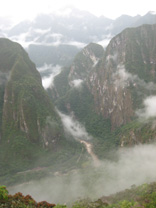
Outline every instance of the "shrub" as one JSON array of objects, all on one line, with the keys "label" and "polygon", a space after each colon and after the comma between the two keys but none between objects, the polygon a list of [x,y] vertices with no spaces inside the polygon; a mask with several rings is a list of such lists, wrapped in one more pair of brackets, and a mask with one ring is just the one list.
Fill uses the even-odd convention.
[{"label": "shrub", "polygon": [[8,198],[8,192],[5,186],[0,186],[0,200],[7,200]]}]

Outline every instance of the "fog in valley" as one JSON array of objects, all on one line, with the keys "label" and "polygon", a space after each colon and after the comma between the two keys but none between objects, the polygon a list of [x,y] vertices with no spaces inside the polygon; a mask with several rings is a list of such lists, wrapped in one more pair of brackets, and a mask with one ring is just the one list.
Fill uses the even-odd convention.
[{"label": "fog in valley", "polygon": [[74,170],[66,174],[62,174],[57,172],[50,177],[42,179],[38,181],[33,181],[13,187],[9,188],[10,193],[21,192],[26,195],[27,194],[32,195],[37,201],[46,200],[50,202],[61,203],[65,203],[77,200],[81,198],[89,197],[93,199],[111,194],[129,188],[133,185],[140,185],[144,183],[152,182],[156,180],[156,174],[155,176],[156,168],[155,162],[156,152],[156,145],[140,145],[133,148],[125,149],[120,150],[117,154],[118,156],[118,160],[114,162],[105,160],[104,161],[100,161],[100,165],[95,167],[94,164],[81,170]]},{"label": "fog in valley", "polygon": [[[37,201],[46,200],[50,202],[61,203],[66,203],[74,201],[83,198],[90,197],[92,200],[104,196],[115,193],[122,190],[129,188],[133,185],[140,185],[144,183],[152,182],[156,180],[156,174],[155,176],[156,168],[155,162],[156,154],[156,144],[141,145],[141,144],[131,148],[121,148],[114,153],[116,159],[114,161],[106,160],[100,161],[97,157],[98,161],[98,166],[91,154],[94,153],[94,148],[92,145],[92,151],[87,153],[92,162],[87,165],[81,169],[75,169],[65,174],[60,172],[51,173],[51,176],[42,179],[38,181],[32,181],[13,187],[9,188],[10,193],[21,192],[26,195],[27,194],[31,194]],[[93,137],[89,136],[84,127],[77,121],[73,117],[59,112],[63,122],[64,127],[66,131],[67,135],[72,135],[77,142],[84,141],[88,142],[90,145],[94,139]]]},{"label": "fog in valley", "polygon": [[[122,147],[113,153],[115,160],[106,160],[108,159],[101,160],[95,155],[93,143],[94,139],[91,135],[89,135],[85,128],[81,123],[77,121],[73,113],[66,115],[57,109],[56,109],[61,119],[67,139],[69,137],[82,144],[86,150],[90,162],[80,169],[73,169],[66,173],[61,172],[49,173],[50,176],[36,181],[32,181],[9,188],[10,193],[22,192],[24,195],[29,194],[33,196],[35,200],[40,201],[44,200],[55,203],[70,203],[79,199],[83,199],[88,197],[94,200],[98,199],[100,197],[109,195],[123,190],[129,188],[134,185],[139,185],[152,182],[156,180],[156,164],[155,160],[156,156],[156,144],[141,144],[130,148]],[[126,72],[124,66],[119,66],[118,70],[114,76],[116,86],[120,86],[125,87],[128,82],[136,83],[142,86],[146,89],[155,89],[154,83],[146,83],[135,75],[131,75],[130,73]],[[37,69],[42,75],[42,80],[44,88],[46,89],[52,86],[54,77],[61,71],[61,67],[44,64],[45,65]],[[136,115],[140,118],[148,119],[155,116],[155,105],[156,101],[155,96],[149,96],[143,102],[143,108],[137,110]]]},{"label": "fog in valley", "polygon": [[[48,0],[43,1],[28,1],[21,4],[19,0],[15,0],[11,3],[6,0],[1,4],[0,29],[0,35],[4,42],[8,39],[18,43],[25,49],[27,55],[17,49],[17,54],[13,47],[2,51],[0,55],[0,99],[0,138],[2,145],[2,154],[4,161],[0,163],[4,169],[0,167],[0,180],[5,182],[10,195],[20,192],[24,195],[30,195],[37,201],[46,201],[50,203],[69,205],[80,199],[90,198],[93,202],[103,196],[107,196],[142,184],[156,181],[156,83],[155,35],[156,13],[151,10],[156,8],[154,1],[144,2],[137,2],[132,0],[128,7],[123,1],[111,1],[105,2],[101,0],[91,1],[60,0],[56,2]],[[151,32],[151,40],[148,39],[148,31]],[[134,36],[132,29],[138,30]],[[147,51],[141,50],[142,44]],[[146,28],[149,23],[153,27]],[[133,38],[128,34],[132,32]],[[42,79],[38,78],[40,73]],[[142,26],[146,27],[139,30]]]}]

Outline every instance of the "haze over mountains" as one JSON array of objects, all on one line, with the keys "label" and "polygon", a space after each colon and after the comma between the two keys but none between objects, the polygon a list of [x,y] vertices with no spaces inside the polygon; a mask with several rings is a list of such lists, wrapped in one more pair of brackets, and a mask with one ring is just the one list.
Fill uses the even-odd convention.
[{"label": "haze over mountains", "polygon": [[[124,15],[114,20],[103,17],[97,17],[87,12],[69,8],[64,14],[41,14],[32,21],[24,21],[13,27],[4,29],[5,23],[1,28],[1,35],[10,39],[0,38],[0,154],[1,159],[0,180],[9,185],[41,178],[47,176],[43,183],[43,189],[50,180],[57,187],[55,180],[58,175],[61,182],[58,188],[58,194],[62,194],[61,190],[70,184],[70,189],[65,198],[59,201],[58,195],[54,199],[63,204],[67,198],[72,200],[80,196],[93,196],[95,191],[98,198],[102,194],[109,194],[130,186],[134,183],[139,184],[156,180],[152,170],[155,170],[155,156],[156,112],[155,108],[156,104],[156,18],[155,12],[149,12],[144,16],[139,16],[132,17]],[[142,158],[145,165],[138,167]],[[14,40],[22,44],[25,50],[17,43],[10,41]],[[128,150],[123,148],[136,146],[140,146]],[[90,181],[94,180],[94,187],[90,187]],[[74,186],[73,199],[70,192]],[[100,185],[104,186],[108,178],[105,190]],[[131,154],[135,154],[131,163]],[[139,177],[134,177],[135,170]],[[73,179],[70,183],[66,182],[71,178]],[[86,178],[87,186],[83,186]],[[114,190],[112,184],[117,184]],[[124,178],[125,173],[128,178]]]},{"label": "haze over mountains", "polygon": [[[36,17],[33,21],[24,21],[8,29],[0,31],[2,35],[12,40],[20,43],[28,52],[32,61],[34,61],[37,66],[41,66],[45,64],[44,63],[56,65],[68,65],[72,60],[78,51],[91,42],[99,43],[105,47],[109,44],[110,39],[127,27],[135,27],[139,26],[143,24],[152,24],[156,23],[156,14],[153,12],[149,12],[144,16],[136,15],[138,16],[132,17],[127,15],[123,15],[118,18],[114,20],[108,18],[103,16],[97,17],[88,12],[69,7],[64,11],[54,14],[41,14]],[[3,27],[3,20],[1,19]]]}]

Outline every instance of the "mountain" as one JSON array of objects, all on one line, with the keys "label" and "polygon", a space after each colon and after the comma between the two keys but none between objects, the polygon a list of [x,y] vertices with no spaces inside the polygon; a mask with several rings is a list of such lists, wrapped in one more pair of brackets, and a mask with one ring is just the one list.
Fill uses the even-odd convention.
[{"label": "mountain", "polygon": [[85,126],[88,132],[95,137],[94,142],[96,154],[100,155],[100,153],[113,145],[121,146],[138,144],[139,143],[150,142],[154,140],[156,131],[154,123],[155,114],[152,110],[156,93],[155,75],[156,69],[156,40],[155,36],[156,32],[156,25],[144,25],[139,27],[126,29],[111,40],[105,51],[103,51],[99,45],[94,44],[90,44],[83,49],[75,58],[71,67],[64,70],[59,75],[55,77],[54,83],[54,87],[51,94],[56,103],[61,110],[67,113],[72,112]]},{"label": "mountain", "polygon": [[[98,101],[97,105],[98,113],[102,114],[105,117],[111,118],[112,128],[125,124],[132,120],[135,115],[135,111],[143,101],[146,97],[155,94],[155,76],[154,76],[156,68],[155,67],[156,60],[155,53],[156,49],[155,40],[156,25],[151,26],[149,25],[145,25],[138,28],[132,29],[127,29],[120,34],[113,38],[108,46],[103,60],[101,65],[96,71],[96,79],[93,73],[93,81],[90,82],[92,86],[92,92],[94,96]],[[153,82],[153,86],[149,87]]]},{"label": "mountain", "polygon": [[[116,35],[122,31],[126,28],[130,27],[134,27],[135,23],[143,18],[144,17],[142,17],[139,15],[133,17],[128,15],[121,15],[121,16],[114,20],[111,27],[111,31],[110,32],[115,35]],[[146,21],[146,18],[145,18],[143,22]]]},{"label": "mountain", "polygon": [[156,24],[156,15],[151,12],[143,16],[138,15],[133,17],[127,15],[123,15],[118,18],[114,20],[104,17],[105,16],[98,17],[88,12],[79,10],[72,7],[68,7],[56,13],[46,14],[41,14],[36,17],[33,21],[23,21],[9,29],[3,30],[2,35],[12,40],[20,43],[24,47],[25,47],[30,57],[35,63],[39,68],[45,63],[49,64],[65,66],[69,66],[72,62],[76,54],[84,47],[91,42],[99,43],[106,47],[111,39],[113,37],[119,33],[123,30],[128,27],[135,27],[139,26],[143,24]]},{"label": "mountain", "polygon": [[54,86],[52,89],[53,93],[52,94],[53,97],[55,93],[55,99],[62,97],[60,96],[65,96],[68,91],[72,92],[82,87],[80,86],[87,80],[93,69],[99,61],[103,56],[104,55],[104,51],[103,47],[95,43],[91,43],[87,46],[80,52],[76,55],[74,60],[71,66],[69,67],[64,68],[61,73],[57,76],[55,78],[54,82]]},{"label": "mountain", "polygon": [[[156,112],[155,108],[156,100],[156,80],[155,76],[156,70],[156,24],[152,25],[143,25],[138,27],[128,28],[124,30],[113,38],[105,49],[100,45],[92,42],[81,50],[75,57],[71,65],[63,68],[60,74],[55,77],[53,85],[46,92],[42,87],[40,74],[24,49],[18,44],[4,38],[0,39],[0,137],[0,157],[2,158],[0,162],[0,182],[11,184],[15,181],[22,182],[28,181],[34,177],[39,179],[45,175],[52,176],[64,175],[67,182],[67,176],[70,171],[75,175],[77,171],[76,167],[83,167],[82,172],[86,170],[92,173],[95,179],[104,174],[97,168],[93,168],[85,154],[83,146],[84,142],[89,149],[99,162],[105,159],[104,167],[104,171],[107,176],[112,177],[107,168],[112,170],[118,160],[115,149],[143,143],[152,143],[155,141],[156,127],[155,122]],[[103,197],[94,203],[80,204],[80,207],[99,206],[115,206],[120,207],[139,206],[150,201],[144,201],[145,197],[150,197],[151,204],[155,195],[155,184],[149,186],[141,186],[137,188],[132,187],[132,190],[123,193],[108,197]],[[81,128],[75,128],[68,119],[64,121],[81,140],[77,139],[78,143],[74,141],[71,135],[64,136],[70,132],[64,132],[60,118],[54,107],[54,105],[63,113],[72,117],[74,124],[74,119],[80,122],[85,128],[90,138],[85,138],[86,132],[79,135]],[[123,167],[124,161],[119,161],[120,169],[123,169],[123,176],[126,171]],[[142,196],[141,201],[135,197],[138,192]],[[85,173],[90,184],[91,179],[88,173]],[[127,201],[118,202],[118,199],[123,200],[123,194]],[[112,167],[108,161],[113,158]],[[145,157],[141,154],[139,161]],[[136,203],[128,201],[132,198]],[[56,173],[56,166],[60,170]],[[82,126],[77,122],[78,127]],[[149,160],[154,157],[152,154]],[[141,153],[138,149],[137,154]],[[131,169],[128,162],[128,168]],[[112,205],[113,202],[118,205]],[[115,170],[113,174],[117,174]],[[140,148],[145,147],[140,145]]]},{"label": "mountain", "polygon": [[[0,181],[5,181],[4,178],[8,180],[13,181],[12,177],[8,179],[8,174],[12,175],[19,171],[21,171],[35,168],[37,166],[45,166],[57,164],[61,161],[66,161],[69,156],[73,155],[72,161],[74,159],[74,155],[80,149],[79,144],[75,144],[74,141],[67,141],[64,135],[64,132],[60,118],[42,85],[40,74],[36,69],[35,64],[30,60],[28,55],[24,49],[18,44],[2,37],[0,40],[0,155],[1,159],[0,164],[1,167],[0,172]],[[18,174],[17,177],[19,179]]]},{"label": "mountain", "polygon": [[135,23],[134,26],[141,26],[143,24],[155,24],[156,22],[155,23],[156,19],[156,16],[155,18],[156,13],[152,11],[149,11],[148,13],[143,16],[143,17],[138,19]]},{"label": "mountain", "polygon": [[[88,76],[91,72],[92,69],[103,55],[104,54],[104,50],[102,46],[99,45],[94,43],[91,43],[87,46],[80,52],[76,55],[72,65],[71,66],[69,70],[67,69],[63,70],[60,74],[55,80],[55,85],[59,87],[59,83],[63,82],[62,81],[62,79],[66,79],[67,77],[65,76],[68,76],[68,80],[66,83],[66,88],[71,88],[71,90],[74,86],[77,87],[84,81],[85,81]],[[58,96],[63,96],[65,92],[60,85],[60,88],[53,88],[57,91],[54,93]]]},{"label": "mountain", "polygon": [[[115,20],[111,20],[104,17],[97,17],[87,12],[76,10],[70,10],[65,14],[61,14],[40,15],[33,21],[27,21],[8,29],[1,31],[12,39],[21,40],[27,49],[28,55],[20,45],[3,38],[1,39],[0,60],[0,143],[0,155],[3,160],[1,161],[3,176],[9,171],[15,172],[34,168],[32,163],[38,158],[42,158],[42,166],[47,165],[52,161],[57,165],[56,157],[62,161],[66,161],[70,158],[73,164],[81,150],[82,145],[70,138],[66,139],[61,121],[54,107],[55,104],[59,110],[66,114],[72,115],[76,119],[85,126],[88,133],[95,138],[91,141],[95,152],[99,158],[109,157],[109,150],[121,146],[131,145],[153,141],[155,133],[155,118],[152,114],[154,108],[156,88],[155,85],[155,50],[155,31],[155,25],[144,25],[135,27],[147,21],[152,24],[155,22],[155,14],[151,12],[142,17],[140,16],[132,17],[124,15]],[[55,77],[53,86],[45,92],[41,83],[41,78],[35,66],[29,58],[28,53],[35,61],[37,66],[41,66],[46,62],[49,64],[58,64],[65,65],[60,74]],[[98,44],[93,42],[97,42],[114,37],[105,49]],[[128,26],[128,29],[122,30]],[[74,157],[70,156],[74,153]],[[85,45],[84,49],[80,50]]]},{"label": "mountain", "polygon": [[[136,101],[134,91],[136,92],[140,86],[138,80],[145,82],[145,86],[146,85],[151,82],[155,82],[155,65],[156,61],[155,56],[155,33],[156,25],[150,26],[151,25],[147,25],[132,29],[127,29],[112,39],[106,50],[105,56],[102,63],[99,67],[93,74],[93,81],[91,79],[92,92],[98,101],[97,108],[101,114],[105,117],[111,118],[112,128],[125,124],[130,121],[132,116],[134,116],[134,112],[138,106],[135,102],[139,102],[139,100]],[[96,79],[95,77],[96,72]]]},{"label": "mountain", "polygon": [[[44,90],[41,83],[41,78],[33,63],[30,60],[26,52],[22,48],[21,46],[6,39],[0,39],[0,44],[1,48],[0,55],[0,59],[1,67],[0,65],[1,77],[1,100],[4,100],[1,104],[2,109],[1,116],[1,128],[2,142],[10,142],[15,132],[26,137],[30,141],[36,143],[40,143],[43,147],[50,146],[57,141],[53,142],[48,139],[48,119],[53,122],[55,131],[51,129],[53,132],[53,139],[57,138],[58,141],[60,136],[55,127],[59,124],[59,119],[54,109],[54,108]],[[47,129],[47,132],[44,130]]]},{"label": "mountain", "polygon": [[88,79],[92,74],[101,61],[101,60],[105,53],[103,47],[95,43],[91,43],[82,50],[82,51],[77,54],[74,60],[72,65],[69,67],[65,67],[60,74],[56,76],[54,80],[54,84],[52,88],[47,91],[49,95],[60,111],[64,112],[66,114],[71,114],[84,125],[88,133],[94,137],[92,141],[94,144],[94,149],[99,157],[109,155],[107,151],[111,148],[115,148],[116,141],[111,131],[111,125],[110,120],[106,118],[106,119],[96,113],[95,108],[94,97],[89,88],[89,84]]}]

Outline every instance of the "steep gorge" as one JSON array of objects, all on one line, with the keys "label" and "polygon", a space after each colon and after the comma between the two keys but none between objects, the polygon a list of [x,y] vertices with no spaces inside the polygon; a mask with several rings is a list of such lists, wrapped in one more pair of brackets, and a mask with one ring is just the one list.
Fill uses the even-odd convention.
[{"label": "steep gorge", "polygon": [[[8,174],[15,174],[16,172],[34,168],[37,166],[49,166],[52,162],[55,163],[55,159],[59,153],[60,157],[65,154],[67,158],[76,147],[74,143],[66,140],[61,121],[47,93],[43,88],[40,75],[36,68],[34,63],[29,59],[28,55],[22,47],[17,43],[13,42],[8,39],[1,38],[0,41],[0,155],[1,159],[0,164],[0,182]],[[71,152],[67,150],[71,148]],[[58,160],[62,162],[62,159]],[[10,177],[9,180],[13,180]]]},{"label": "steep gorge", "polygon": [[[10,41],[6,39],[0,39],[0,134],[0,155],[3,159],[0,163],[3,167],[2,171],[2,175],[6,174],[8,167],[8,160],[12,172],[20,171],[28,168],[35,168],[28,165],[43,154],[47,156],[48,151],[55,156],[52,161],[57,163],[57,157],[64,162],[68,160],[74,152],[74,160],[77,161],[83,144],[87,147],[86,143],[81,144],[77,142],[65,138],[61,120],[54,108],[53,102],[57,106],[59,110],[68,115],[73,115],[74,118],[84,125],[87,132],[94,138],[89,143],[94,149],[95,154],[99,159],[111,156],[109,149],[113,150],[118,147],[130,146],[136,144],[154,141],[156,132],[155,123],[155,116],[145,122],[139,121],[137,112],[141,112],[138,110],[144,110],[144,102],[146,98],[156,95],[155,73],[156,71],[156,25],[143,25],[142,27],[127,29],[112,39],[105,51],[102,46],[92,43],[85,47],[75,58],[72,65],[63,69],[61,73],[55,77],[53,88],[48,90],[48,94],[44,90],[41,83],[41,78],[34,65],[30,60],[27,54],[19,44]],[[51,158],[51,154],[47,161],[46,165],[48,165]]]},{"label": "steep gorge", "polygon": [[111,40],[105,51],[102,51],[99,45],[91,43],[82,50],[76,57],[71,67],[65,69],[54,79],[54,87],[51,94],[53,98],[55,97],[57,106],[66,113],[73,113],[80,122],[85,125],[88,132],[95,137],[95,145],[96,153],[103,152],[109,147],[139,144],[153,141],[155,137],[155,129],[152,124],[151,120],[145,119],[145,123],[139,120],[139,116],[137,112],[144,108],[144,102],[146,98],[156,95],[155,73],[156,71],[156,25],[143,25],[136,28],[130,28],[126,29]]}]

